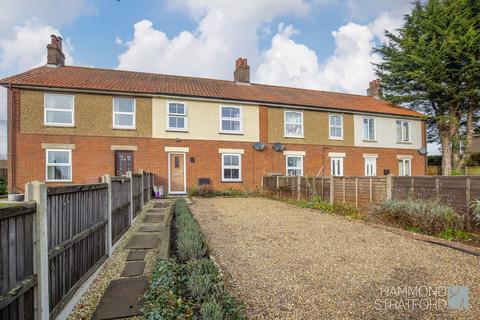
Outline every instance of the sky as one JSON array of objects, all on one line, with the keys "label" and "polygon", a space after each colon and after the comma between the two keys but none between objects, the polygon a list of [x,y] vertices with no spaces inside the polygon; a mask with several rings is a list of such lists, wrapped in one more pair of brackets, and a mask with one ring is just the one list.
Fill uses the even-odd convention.
[{"label": "sky", "polygon": [[[46,0],[0,0],[0,78],[21,72],[46,63],[46,46],[52,34],[62,35],[67,65],[75,65],[227,79],[232,80],[235,58],[246,57],[251,67],[251,81],[255,82],[361,94],[365,94],[368,82],[375,78],[372,63],[381,60],[371,49],[383,43],[385,30],[393,31],[402,25],[403,17],[411,7],[410,0],[246,0],[239,1],[223,0],[167,0],[163,1],[145,0],[70,0],[66,1]],[[6,90],[0,89],[0,154],[6,154]]]}]

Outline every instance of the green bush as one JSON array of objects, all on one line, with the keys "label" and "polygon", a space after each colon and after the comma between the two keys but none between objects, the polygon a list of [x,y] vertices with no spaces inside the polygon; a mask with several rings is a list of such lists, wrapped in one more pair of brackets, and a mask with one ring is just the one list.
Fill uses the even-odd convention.
[{"label": "green bush", "polygon": [[7,192],[7,179],[5,178],[0,178],[0,194],[6,194]]},{"label": "green bush", "polygon": [[190,188],[188,193],[190,197],[191,196],[198,196],[206,198],[211,198],[216,196],[216,193],[210,185],[203,185],[199,187],[194,187]]},{"label": "green bush", "polygon": [[332,204],[332,203],[325,201],[319,196],[313,196],[310,200],[306,201],[300,201],[296,203],[303,208],[308,208],[312,209],[319,210],[326,213],[334,213],[350,217],[357,218],[362,218],[355,206],[347,204],[339,203],[336,202]]},{"label": "green bush", "polygon": [[375,207],[372,214],[375,218],[397,225],[403,228],[415,228],[423,232],[431,234],[439,233],[449,228],[460,229],[464,228],[463,218],[459,215],[449,206],[442,204],[435,200],[408,199],[406,200],[392,200],[386,201]]},{"label": "green bush", "polygon": [[190,213],[185,201],[182,198],[182,201],[178,201],[175,208],[176,218],[176,224],[177,238],[176,243],[178,256],[183,261],[187,261],[191,259],[199,259],[205,257],[207,250],[202,238],[202,234],[198,225]]},{"label": "green bush", "polygon": [[221,305],[214,301],[210,301],[202,304],[200,313],[203,320],[222,320],[223,318],[223,314]]}]

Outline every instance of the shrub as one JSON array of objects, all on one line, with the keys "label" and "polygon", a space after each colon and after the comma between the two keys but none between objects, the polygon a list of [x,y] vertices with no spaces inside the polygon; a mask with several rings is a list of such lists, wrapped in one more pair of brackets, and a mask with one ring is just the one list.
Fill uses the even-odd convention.
[{"label": "shrub", "polygon": [[187,284],[188,288],[193,299],[197,301],[202,301],[208,296],[213,284],[212,278],[210,274],[206,273],[205,274],[196,272],[189,275]]},{"label": "shrub", "polygon": [[327,213],[334,213],[339,214],[350,217],[357,218],[362,218],[355,206],[347,204],[339,203],[336,202],[332,204],[332,203],[325,201],[319,196],[314,196],[308,201],[300,201],[296,203],[303,208],[309,208],[321,211]]},{"label": "shrub", "polygon": [[399,226],[403,228],[412,227],[427,233],[433,234],[441,232],[449,228],[463,229],[463,218],[454,211],[450,206],[444,205],[435,200],[407,199],[409,200],[392,200],[386,201],[374,208],[372,215],[381,220],[386,221]]},{"label": "shrub", "polygon": [[200,313],[203,320],[222,320],[223,318],[223,314],[221,305],[214,301],[210,301],[208,302],[204,302],[201,307]]},{"label": "shrub", "polygon": [[474,223],[478,226],[480,226],[480,199],[474,199],[476,200],[472,201],[471,207],[473,215],[473,219]]},{"label": "shrub", "polygon": [[0,194],[6,194],[7,192],[7,179],[5,178],[0,178]]}]

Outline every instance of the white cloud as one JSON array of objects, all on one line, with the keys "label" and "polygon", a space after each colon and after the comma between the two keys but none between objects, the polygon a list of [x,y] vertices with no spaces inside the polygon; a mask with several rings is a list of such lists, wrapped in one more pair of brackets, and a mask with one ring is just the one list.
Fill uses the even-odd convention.
[{"label": "white cloud", "polygon": [[206,76],[231,79],[235,57],[248,57],[251,64],[259,61],[257,32],[265,23],[278,16],[295,14],[304,15],[309,12],[309,5],[303,0],[246,0],[239,2],[235,2],[227,0],[185,0],[180,2],[169,2],[172,7],[186,9],[190,15],[198,20],[198,27],[193,31],[183,31],[175,36],[169,38],[163,31],[156,29],[151,21],[145,19],[134,24],[134,35],[132,40],[127,43],[127,50],[119,56],[119,63],[118,68],[125,69],[188,75]]},{"label": "white cloud", "polygon": [[51,25],[58,26],[72,22],[76,17],[93,12],[94,10],[93,6],[88,3],[87,0],[70,0],[66,1],[50,0],[14,0],[0,0],[0,35],[10,30],[11,26],[36,18],[40,21]]},{"label": "white cloud", "polygon": [[123,44],[123,42],[122,38],[121,38],[118,36],[116,36],[115,39],[115,43],[119,45]]}]

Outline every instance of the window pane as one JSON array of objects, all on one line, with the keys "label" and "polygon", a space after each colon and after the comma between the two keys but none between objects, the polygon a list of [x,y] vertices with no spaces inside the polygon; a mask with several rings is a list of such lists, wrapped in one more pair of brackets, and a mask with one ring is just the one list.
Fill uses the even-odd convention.
[{"label": "window pane", "polygon": [[174,117],[169,117],[169,122],[168,126],[171,128],[175,128],[177,127],[176,124],[176,118]]},{"label": "window pane", "polygon": [[133,115],[127,114],[115,114],[115,125],[122,126],[134,126],[133,119]]},{"label": "window pane", "polygon": [[405,160],[404,163],[404,172],[405,174],[403,175],[408,176],[410,175],[410,160]]},{"label": "window pane", "polygon": [[336,126],[340,126],[341,124],[341,116],[331,116],[330,119],[330,125]]},{"label": "window pane", "polygon": [[408,122],[404,122],[403,125],[403,141],[409,141],[409,124]]},{"label": "window pane", "polygon": [[73,96],[63,95],[59,95],[47,94],[46,97],[46,108],[51,109],[68,109],[73,110]]},{"label": "window pane", "polygon": [[70,155],[69,151],[48,151],[48,156],[47,154],[48,160],[46,161],[50,164],[55,163],[68,164],[70,163],[70,159],[69,155]]},{"label": "window pane", "polygon": [[176,114],[185,114],[185,106],[184,104],[176,103],[170,103],[169,106],[169,113]]},{"label": "window pane", "polygon": [[224,169],[224,179],[231,179],[232,177],[232,169]]},{"label": "window pane", "polygon": [[133,113],[134,111],[134,99],[120,98],[114,98],[114,111],[119,112],[129,112]]},{"label": "window pane", "polygon": [[231,166],[232,164],[232,156],[228,155],[224,155],[224,165],[227,166]]},{"label": "window pane", "polygon": [[401,121],[396,121],[396,125],[397,137],[397,141],[401,141],[402,139],[402,128]]},{"label": "window pane", "polygon": [[230,156],[231,158],[231,165],[236,166],[240,165],[239,164],[239,158],[241,157],[237,156]]},{"label": "window pane", "polygon": [[70,167],[68,166],[48,166],[47,175],[48,180],[70,180]]},{"label": "window pane", "polygon": [[287,124],[286,127],[286,134],[289,135],[296,135],[301,136],[302,134],[302,126],[298,124]]},{"label": "window pane", "polygon": [[374,121],[373,119],[369,119],[369,138],[370,140],[374,140],[375,138],[374,125]]},{"label": "window pane", "polygon": [[238,121],[231,121],[231,127],[232,129],[230,130],[236,131],[240,131],[240,122]]},{"label": "window pane", "polygon": [[295,112],[287,112],[286,115],[286,121],[287,123],[300,124],[300,126],[302,122],[301,119],[302,118],[301,113]]},{"label": "window pane", "polygon": [[233,130],[232,129],[231,121],[227,120],[222,120],[222,130],[229,131]]},{"label": "window pane", "polygon": [[331,127],[330,130],[330,135],[333,137],[341,137],[341,128],[333,127]]},{"label": "window pane", "polygon": [[54,123],[69,124],[73,123],[72,118],[72,112],[68,111],[53,111],[47,110],[46,113],[46,122],[49,123]]},{"label": "window pane", "polygon": [[239,179],[239,169],[231,169],[231,175],[232,179]]},{"label": "window pane", "polygon": [[299,157],[288,157],[287,159],[287,163],[288,167],[300,167],[301,165],[301,158]]}]

